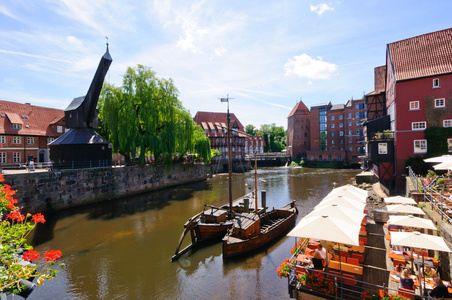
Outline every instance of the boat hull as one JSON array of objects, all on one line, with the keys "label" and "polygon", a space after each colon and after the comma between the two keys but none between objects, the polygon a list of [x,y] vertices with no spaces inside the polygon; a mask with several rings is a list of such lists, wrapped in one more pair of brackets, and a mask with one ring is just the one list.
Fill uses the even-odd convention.
[{"label": "boat hull", "polygon": [[219,238],[223,237],[226,233],[232,226],[233,222],[226,222],[222,224],[212,223],[204,223],[198,222],[194,229],[196,233],[197,241],[200,242],[217,238]]},{"label": "boat hull", "polygon": [[261,230],[260,234],[254,237],[247,239],[242,239],[232,236],[228,234],[222,239],[223,245],[223,258],[230,258],[236,256],[245,254],[255,250],[263,246],[268,244],[274,240],[279,237],[284,233],[295,226],[296,218],[298,212],[295,206],[287,209],[276,209],[277,213],[285,214],[284,219],[275,226],[271,228],[267,231]]}]

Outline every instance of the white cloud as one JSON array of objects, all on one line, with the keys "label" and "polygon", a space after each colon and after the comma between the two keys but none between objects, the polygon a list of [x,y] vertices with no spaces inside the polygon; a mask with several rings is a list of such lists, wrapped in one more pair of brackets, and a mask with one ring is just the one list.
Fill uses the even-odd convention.
[{"label": "white cloud", "polygon": [[284,66],[286,76],[295,75],[299,77],[310,79],[328,79],[337,71],[338,67],[336,64],[324,61],[319,57],[315,59],[306,54],[301,54],[288,61]]},{"label": "white cloud", "polygon": [[314,5],[310,5],[310,11],[313,12],[318,13],[316,14],[321,15],[326,11],[333,11],[334,9],[334,8],[325,3],[321,3],[321,4]]},{"label": "white cloud", "polygon": [[12,51],[4,49],[0,49],[1,54],[2,53],[23,56],[35,58],[48,60],[61,62],[65,62],[70,63],[70,61],[63,59],[48,57],[40,55],[37,55],[29,53],[20,52]]},{"label": "white cloud", "polygon": [[13,15],[6,7],[2,6],[0,6],[0,13],[5,15],[6,16],[11,17],[9,18],[17,19],[16,16]]}]

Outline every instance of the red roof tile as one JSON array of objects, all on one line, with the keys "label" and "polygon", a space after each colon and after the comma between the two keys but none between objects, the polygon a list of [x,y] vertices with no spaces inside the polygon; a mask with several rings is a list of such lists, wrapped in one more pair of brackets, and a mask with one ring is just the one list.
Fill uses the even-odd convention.
[{"label": "red roof tile", "polygon": [[394,69],[396,81],[405,80],[448,73],[452,73],[452,28],[447,29],[414,37],[396,42],[388,44],[388,49]]},{"label": "red roof tile", "polygon": [[[49,125],[54,124],[64,118],[64,110],[43,107],[0,100],[0,134],[5,134],[39,136],[47,136],[51,137],[58,136],[52,130]],[[15,129],[11,129],[11,122],[22,124],[22,129],[19,130]]]},{"label": "red roof tile", "polygon": [[295,113],[305,115],[309,114],[309,110],[308,109],[302,101],[299,101],[292,110],[289,115],[288,118],[294,115]]},{"label": "red roof tile", "polygon": [[[203,122],[207,122],[214,123],[218,122],[222,123],[227,124],[227,113],[211,112],[202,112],[200,111],[195,114],[194,120],[197,124],[201,124]],[[238,131],[244,131],[244,127],[237,118],[234,113],[230,113],[230,118],[231,124],[234,124],[234,121],[237,122],[238,127],[239,127]]]}]

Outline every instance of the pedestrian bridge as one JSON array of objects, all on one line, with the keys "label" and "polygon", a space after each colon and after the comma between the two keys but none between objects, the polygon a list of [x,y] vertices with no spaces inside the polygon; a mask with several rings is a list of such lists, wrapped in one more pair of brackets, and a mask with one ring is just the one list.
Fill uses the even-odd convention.
[{"label": "pedestrian bridge", "polygon": [[281,152],[270,152],[266,153],[259,153],[245,156],[245,159],[250,161],[252,165],[256,158],[258,166],[281,166],[285,165],[290,161],[290,157],[288,154]]}]

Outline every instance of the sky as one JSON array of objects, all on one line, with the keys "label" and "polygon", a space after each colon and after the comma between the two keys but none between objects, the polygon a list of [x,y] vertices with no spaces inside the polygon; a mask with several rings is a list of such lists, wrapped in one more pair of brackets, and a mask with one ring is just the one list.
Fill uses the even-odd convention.
[{"label": "sky", "polygon": [[359,99],[374,89],[374,68],[385,64],[386,44],[451,27],[450,16],[452,1],[390,0],[342,0],[338,1],[292,0],[206,0],[202,1],[174,0],[139,1],[135,0],[2,0],[0,4],[0,100],[64,109],[69,105],[72,99],[86,94],[100,59],[105,52],[108,37],[109,49],[113,61],[105,80],[117,86],[122,86],[122,77],[128,67],[135,67],[139,64],[149,67],[161,78],[172,79],[179,91],[179,99],[193,117],[197,111],[227,112],[227,105],[218,99],[230,96],[230,109],[244,125],[251,124],[258,128],[263,124],[274,124],[287,128],[287,116],[298,101],[302,100],[307,107],[321,103],[344,104],[351,99]]}]

